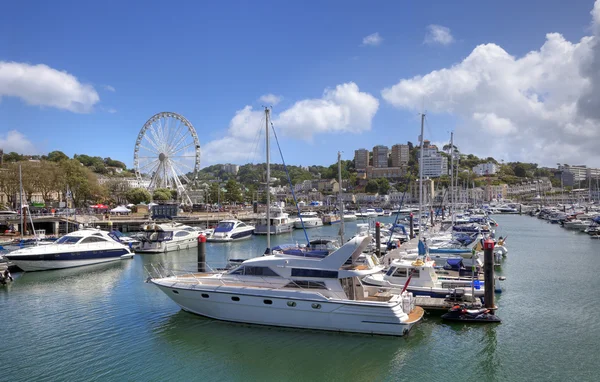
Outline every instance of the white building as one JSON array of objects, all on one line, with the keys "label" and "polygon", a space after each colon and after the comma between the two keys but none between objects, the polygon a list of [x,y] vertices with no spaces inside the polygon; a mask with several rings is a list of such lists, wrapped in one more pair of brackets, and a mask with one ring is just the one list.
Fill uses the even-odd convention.
[{"label": "white building", "polygon": [[479,176],[489,175],[493,175],[497,172],[498,168],[498,166],[492,162],[488,162],[488,163],[479,164],[472,169],[475,174]]},{"label": "white building", "polygon": [[[424,153],[422,167],[423,165],[423,178],[436,178],[448,174],[448,162],[447,158],[443,156],[438,152],[430,152],[430,155],[425,155],[425,151]],[[419,156],[419,165],[421,165],[421,159]]]},{"label": "white building", "polygon": [[226,172],[226,173],[230,173],[236,175],[237,175],[240,166],[239,165],[231,164],[225,164],[223,165],[222,166],[222,170]]}]

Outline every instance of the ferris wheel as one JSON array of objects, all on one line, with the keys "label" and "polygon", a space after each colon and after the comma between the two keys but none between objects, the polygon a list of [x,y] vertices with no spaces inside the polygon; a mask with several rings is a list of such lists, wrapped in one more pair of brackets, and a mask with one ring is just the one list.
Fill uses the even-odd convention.
[{"label": "ferris wheel", "polygon": [[167,188],[177,190],[183,201],[192,204],[186,189],[186,185],[191,183],[190,176],[194,181],[200,168],[200,145],[196,131],[190,122],[180,114],[169,112],[161,112],[151,117],[144,125],[138,135],[134,150],[134,167],[137,178],[140,184],[147,183],[149,178],[148,189]]}]

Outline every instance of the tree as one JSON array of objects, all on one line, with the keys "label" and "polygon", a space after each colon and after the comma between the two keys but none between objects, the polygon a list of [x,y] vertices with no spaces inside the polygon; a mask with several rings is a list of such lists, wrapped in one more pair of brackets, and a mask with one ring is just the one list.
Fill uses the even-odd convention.
[{"label": "tree", "polygon": [[387,178],[380,178],[377,180],[378,188],[378,193],[382,195],[386,195],[388,192],[390,188],[390,186],[389,182]]},{"label": "tree", "polygon": [[523,178],[523,177],[527,177],[527,171],[525,167],[522,163],[517,163],[513,168],[515,176]]},{"label": "tree", "polygon": [[377,181],[373,179],[372,179],[367,182],[367,184],[364,190],[368,193],[377,193],[379,189],[379,185]]},{"label": "tree", "polygon": [[7,163],[13,162],[17,162],[25,160],[25,157],[15,152],[9,152],[11,153],[4,154],[3,160]]},{"label": "tree", "polygon": [[61,161],[60,164],[60,170],[64,173],[65,179],[65,185],[70,191],[73,202],[75,206],[83,206],[89,199],[98,199],[104,197],[103,190],[99,185],[96,176],[87,168],[81,165],[80,161],[73,159]]},{"label": "tree", "polygon": [[4,171],[0,171],[0,191],[7,195],[7,199],[8,203],[12,205],[13,208],[16,208],[16,203],[15,196],[17,196],[20,188],[19,183],[19,179],[18,166],[14,163],[7,163]]},{"label": "tree", "polygon": [[47,156],[47,160],[51,162],[59,162],[63,160],[68,160],[69,158],[68,156],[61,151],[51,151]]},{"label": "tree", "polygon": [[146,189],[142,188],[131,188],[125,192],[125,198],[131,203],[136,204],[145,203],[149,203],[151,200],[151,195]]},{"label": "tree", "polygon": [[208,191],[208,199],[212,204],[218,203],[219,199],[219,188],[220,186],[218,182],[214,182],[210,184]]},{"label": "tree", "polygon": [[172,190],[164,188],[155,189],[152,196],[153,200],[162,201],[166,201],[171,199],[172,198],[171,191]]},{"label": "tree", "polygon": [[232,179],[228,180],[225,186],[226,190],[225,195],[225,200],[229,202],[237,203],[243,201],[242,193],[238,182]]},{"label": "tree", "polygon": [[65,181],[63,172],[60,169],[57,163],[49,161],[41,161],[39,165],[38,179],[37,186],[37,190],[41,193],[44,200],[47,203],[51,201],[51,195],[56,192],[58,193],[65,188]]}]

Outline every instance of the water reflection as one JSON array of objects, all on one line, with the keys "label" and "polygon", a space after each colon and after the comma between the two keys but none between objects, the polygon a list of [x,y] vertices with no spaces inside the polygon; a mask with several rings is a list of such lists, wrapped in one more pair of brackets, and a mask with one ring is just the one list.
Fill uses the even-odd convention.
[{"label": "water reflection", "polygon": [[[300,377],[307,380],[320,380],[349,378],[353,380],[384,380],[392,369],[398,369],[405,365],[411,344],[406,338],[337,333],[224,322],[206,318],[180,311],[157,325],[153,329],[162,340],[178,354],[188,354],[192,359],[205,360],[218,360],[219,363],[228,365],[227,375],[219,376],[225,379],[264,379],[296,380]],[[322,362],[325,356],[328,362]]]}]

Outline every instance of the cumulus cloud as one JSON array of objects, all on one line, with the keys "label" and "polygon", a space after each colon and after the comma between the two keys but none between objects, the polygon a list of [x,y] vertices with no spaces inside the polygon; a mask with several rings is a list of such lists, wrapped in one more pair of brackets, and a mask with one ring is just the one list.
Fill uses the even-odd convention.
[{"label": "cumulus cloud", "polygon": [[9,96],[20,98],[30,105],[53,107],[79,113],[87,113],[92,111],[94,106],[99,100],[99,95],[91,85],[80,83],[76,77],[66,72],[57,70],[43,64],[33,65],[23,63],[0,61],[0,97]]},{"label": "cumulus cloud", "polygon": [[[436,70],[424,75],[404,79],[382,91],[383,98],[395,107],[419,111],[424,101],[429,112],[449,114],[458,117],[457,144],[462,150],[485,156],[495,155],[506,160],[531,161],[551,166],[556,162],[600,166],[600,154],[597,149],[600,138],[600,48],[598,35],[586,36],[577,42],[569,42],[559,33],[549,33],[540,49],[532,51],[521,57],[512,56],[498,45],[492,44],[479,45],[462,61],[450,67]],[[592,12],[595,31],[600,19],[600,6],[598,0]],[[491,143],[489,147],[484,149],[481,143],[488,139]]]},{"label": "cumulus cloud", "polygon": [[[326,89],[321,98],[301,100],[279,114],[272,114],[271,119],[281,135],[294,139],[311,140],[315,134],[328,133],[360,133],[371,129],[372,120],[379,107],[379,101],[369,93],[361,92],[355,83],[350,82],[339,85],[332,89]],[[203,165],[222,162],[238,162],[251,160],[256,153],[258,130],[264,127],[264,112],[260,110],[255,110],[249,105],[236,112],[224,137],[207,143],[203,148]]]},{"label": "cumulus cloud", "polygon": [[428,26],[424,42],[427,44],[435,44],[448,45],[454,42],[454,37],[453,37],[449,28],[439,25],[435,25],[433,24]]},{"label": "cumulus cloud", "polygon": [[329,132],[341,132],[360,133],[371,129],[371,122],[379,106],[379,101],[369,93],[361,92],[355,83],[351,82],[339,85],[334,89],[326,89],[320,99],[309,99],[296,102],[293,106],[279,114],[275,121],[282,130],[284,134],[307,140],[311,139],[314,134]]},{"label": "cumulus cloud", "polygon": [[383,39],[379,34],[378,32],[371,34],[363,38],[362,42],[362,46],[377,46],[381,44],[383,40]]},{"label": "cumulus cloud", "polygon": [[274,106],[278,104],[282,99],[282,98],[283,97],[272,94],[267,94],[260,97],[259,100],[260,101],[266,104],[265,106]]},{"label": "cumulus cloud", "polygon": [[34,145],[26,136],[19,132],[15,130],[11,130],[4,134],[0,134],[0,149],[3,149],[4,153],[15,152],[22,154],[30,154],[28,155],[36,154],[38,151]]}]

